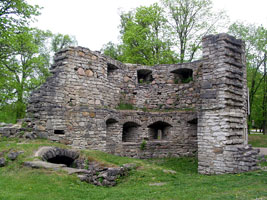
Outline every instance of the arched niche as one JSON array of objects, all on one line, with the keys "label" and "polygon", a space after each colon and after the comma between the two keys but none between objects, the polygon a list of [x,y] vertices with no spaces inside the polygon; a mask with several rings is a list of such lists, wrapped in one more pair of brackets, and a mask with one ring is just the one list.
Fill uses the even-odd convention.
[{"label": "arched niche", "polygon": [[174,74],[174,83],[178,84],[181,83],[188,83],[192,81],[193,81],[193,70],[188,68],[179,68],[181,69],[177,69],[170,72]]},{"label": "arched niche", "polygon": [[137,70],[137,75],[138,83],[141,84],[146,84],[150,83],[154,80],[152,75],[152,71],[147,69],[139,69],[141,70]]},{"label": "arched niche", "polygon": [[149,130],[149,140],[167,140],[169,138],[170,134],[170,130],[172,126],[168,123],[162,121],[158,121],[148,126]]},{"label": "arched niche", "polygon": [[122,141],[123,142],[137,142],[138,140],[138,133],[140,125],[134,122],[127,122],[123,124]]}]

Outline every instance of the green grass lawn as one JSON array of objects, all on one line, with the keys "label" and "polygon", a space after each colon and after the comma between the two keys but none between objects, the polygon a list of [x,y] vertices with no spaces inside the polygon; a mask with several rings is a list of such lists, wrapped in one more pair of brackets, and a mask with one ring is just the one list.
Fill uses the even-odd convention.
[{"label": "green grass lawn", "polygon": [[257,134],[251,134],[249,135],[248,136],[248,143],[252,145],[254,147],[266,147],[267,149],[267,135]]},{"label": "green grass lawn", "polygon": [[[142,160],[115,156],[97,151],[83,151],[82,153],[92,159],[100,161],[106,164],[115,165],[119,166],[125,163],[136,163],[138,166],[137,170],[131,171],[128,176],[118,180],[117,186],[113,187],[101,187],[92,185],[82,182],[74,175],[71,176],[61,171],[55,171],[40,169],[30,169],[22,165],[23,161],[32,159],[31,156],[38,147],[48,145],[54,145],[63,147],[63,145],[43,140],[37,140],[29,142],[16,140],[2,140],[0,143],[0,151],[6,156],[6,151],[13,150],[24,151],[16,161],[9,161],[7,166],[0,169],[0,200],[92,200],[96,199],[119,200],[132,200],[136,199],[141,200],[157,199],[176,200],[199,200],[220,199],[224,200],[237,199],[243,200],[250,199],[267,199],[267,171],[258,171],[239,174],[223,175],[201,175],[197,173],[197,160],[194,158],[173,158]],[[162,169],[168,169],[175,170],[177,174],[164,173]],[[166,185],[158,186],[150,186],[151,183],[163,183]]]}]

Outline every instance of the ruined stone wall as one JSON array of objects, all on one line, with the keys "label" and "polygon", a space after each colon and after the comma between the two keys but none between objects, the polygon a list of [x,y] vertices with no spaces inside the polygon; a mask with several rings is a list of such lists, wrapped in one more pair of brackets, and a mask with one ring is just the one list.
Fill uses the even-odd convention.
[{"label": "ruined stone wall", "polygon": [[[185,156],[194,155],[197,151],[197,125],[195,120],[196,118],[196,113],[191,111],[171,112],[161,113],[163,112],[153,112],[131,111],[124,111],[116,112],[112,111],[105,117],[107,124],[112,124],[113,129],[107,129],[111,132],[107,132],[107,142],[108,146],[107,151],[114,154],[123,156],[145,158],[175,156]],[[123,140],[124,135],[126,135],[133,129],[127,129],[129,128],[135,128],[135,141],[129,140]],[[162,138],[156,137],[159,129],[163,134]],[[145,143],[144,149],[140,146],[143,142]]]},{"label": "ruined stone wall", "polygon": [[[147,66],[136,65],[132,65],[128,64],[124,74],[124,83],[123,88],[121,92],[121,102],[132,103],[136,108],[149,109],[159,110],[174,109],[178,110],[181,109],[195,109],[198,101],[199,95],[199,79],[201,76],[201,70],[202,60],[197,62],[187,63],[186,64],[166,65],[159,65],[151,67]],[[181,80],[178,75],[179,71],[184,69],[192,71],[191,79]],[[138,77],[139,72],[144,74],[150,72],[150,80],[140,79]]]},{"label": "ruined stone wall", "polygon": [[[233,173],[255,169],[255,159],[257,152],[246,146],[247,140],[246,134],[247,100],[246,71],[244,53],[244,43],[226,34],[221,34],[214,36],[208,36],[203,39],[203,59],[192,63],[168,65],[158,65],[153,67],[121,63],[98,53],[82,47],[71,47],[57,53],[55,57],[55,63],[52,67],[52,76],[37,90],[31,96],[28,108],[28,124],[36,135],[67,144],[77,148],[85,148],[96,149],[118,155],[143,158],[194,155],[198,150],[199,172],[206,174]],[[120,110],[120,104],[129,104],[133,105],[133,110]]]},{"label": "ruined stone wall", "polygon": [[[28,117],[32,118],[32,126],[37,134],[42,137],[47,137],[56,141],[63,141],[82,148],[88,147],[101,150],[104,150],[106,145],[105,140],[106,132],[100,128],[99,120],[95,118],[95,109],[100,108],[109,107],[114,108],[119,102],[120,89],[115,82],[110,81],[107,75],[107,64],[109,63],[106,58],[85,48],[69,48],[58,53],[55,57],[55,63],[51,69],[52,76],[36,91],[31,96],[28,108]],[[90,138],[90,142],[86,142],[86,138]]]},{"label": "ruined stone wall", "polygon": [[206,36],[203,40],[203,65],[202,70],[203,74],[202,79],[202,86],[200,96],[201,100],[200,105],[200,110],[198,120],[198,156],[199,164],[198,169],[200,173],[209,174],[234,173],[256,169],[255,156],[257,152],[246,146],[247,122],[246,124],[247,112],[247,96],[246,73],[246,68],[244,54],[244,42],[236,39],[226,34]]}]

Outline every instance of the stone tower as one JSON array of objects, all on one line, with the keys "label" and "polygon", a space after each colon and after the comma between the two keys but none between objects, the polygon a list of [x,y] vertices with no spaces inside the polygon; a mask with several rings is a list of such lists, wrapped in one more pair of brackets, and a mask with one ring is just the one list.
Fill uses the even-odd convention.
[{"label": "stone tower", "polygon": [[198,169],[200,173],[208,174],[235,173],[252,170],[256,168],[256,158],[257,152],[247,145],[247,87],[246,76],[245,53],[245,46],[244,42],[226,34],[220,34],[218,35],[211,35],[203,38],[203,56],[202,79],[200,94],[200,104],[198,116],[198,160],[199,164]]}]

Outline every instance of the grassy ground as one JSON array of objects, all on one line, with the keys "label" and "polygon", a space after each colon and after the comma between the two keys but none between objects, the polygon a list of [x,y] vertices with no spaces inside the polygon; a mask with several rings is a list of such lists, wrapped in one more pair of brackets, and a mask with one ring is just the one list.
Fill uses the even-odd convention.
[{"label": "grassy ground", "polygon": [[252,145],[254,147],[266,147],[267,149],[267,135],[257,134],[251,134],[249,135],[248,136],[248,143]]},{"label": "grassy ground", "polygon": [[[22,166],[23,161],[32,159],[30,157],[39,146],[50,145],[62,146],[62,145],[44,140],[38,140],[29,142],[14,140],[2,140],[0,143],[0,150],[6,157],[7,151],[13,150],[24,151],[19,157],[17,161],[9,161],[7,166],[0,169],[0,200],[81,200],[106,199],[110,200],[114,199],[118,200],[167,199],[187,200],[202,199],[221,199],[225,200],[236,199],[244,200],[249,199],[267,199],[267,172],[259,171],[229,175],[201,175],[197,173],[197,160],[194,158],[173,158],[142,160],[115,156],[96,151],[83,151],[83,154],[107,164],[120,166],[125,163],[134,162],[139,166],[137,170],[131,171],[128,176],[118,181],[118,185],[114,187],[100,187],[80,182],[76,176],[70,176],[63,172],[40,169],[31,169]],[[169,169],[174,170],[178,173],[174,174],[164,173],[162,169]],[[158,186],[150,186],[151,183],[163,183],[166,185]]]}]

